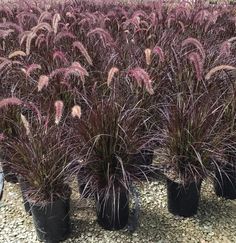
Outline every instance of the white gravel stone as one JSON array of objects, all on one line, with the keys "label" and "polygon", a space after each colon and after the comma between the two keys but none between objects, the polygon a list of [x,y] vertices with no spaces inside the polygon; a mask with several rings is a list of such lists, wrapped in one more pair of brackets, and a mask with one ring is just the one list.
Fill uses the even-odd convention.
[{"label": "white gravel stone", "polygon": [[[185,219],[171,215],[167,210],[166,193],[165,183],[161,182],[153,182],[146,184],[140,189],[141,199],[140,223],[136,232],[132,234],[124,230],[117,232],[111,232],[103,230],[96,222],[96,215],[93,200],[79,200],[79,195],[76,191],[76,185],[72,197],[71,210],[72,232],[71,237],[65,242],[80,242],[84,243],[89,242],[100,243],[124,243],[128,242],[153,243],[173,243],[177,242],[204,243],[223,243],[236,243],[236,202],[215,197],[212,186],[209,182],[203,184],[201,199],[198,214],[190,219]],[[24,210],[18,185],[14,185],[6,183],[3,199],[0,203],[0,243],[38,243],[34,229],[32,218],[25,213]]]}]

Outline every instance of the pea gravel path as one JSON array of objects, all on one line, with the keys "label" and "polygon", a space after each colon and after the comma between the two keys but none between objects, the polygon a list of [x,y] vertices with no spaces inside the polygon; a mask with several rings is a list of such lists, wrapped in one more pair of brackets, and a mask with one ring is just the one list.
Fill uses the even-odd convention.
[{"label": "pea gravel path", "polygon": [[[161,181],[157,182],[145,183],[141,191],[141,205],[140,225],[135,233],[131,234],[125,230],[117,232],[113,232],[105,231],[97,225],[95,212],[92,200],[83,200],[79,202],[79,193],[73,192],[71,205],[72,231],[71,238],[65,242],[80,242],[84,243],[89,242],[100,243],[105,242],[110,243],[114,242],[119,243],[133,242],[154,243],[170,243],[185,242],[204,243],[208,242],[217,243],[236,243],[236,201],[231,201],[217,198],[214,194],[210,183],[203,183],[202,193],[199,211],[197,215],[190,219],[185,219],[173,216],[167,212],[166,197],[166,190],[165,183]],[[0,203],[0,243],[37,243],[33,225],[30,216],[27,216],[23,208],[21,195],[19,190],[19,186],[6,183],[3,199]]]}]

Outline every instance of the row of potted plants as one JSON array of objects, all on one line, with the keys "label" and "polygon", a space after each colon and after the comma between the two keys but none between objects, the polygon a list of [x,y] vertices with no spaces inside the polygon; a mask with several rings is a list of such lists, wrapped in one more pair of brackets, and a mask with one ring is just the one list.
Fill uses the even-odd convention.
[{"label": "row of potted plants", "polygon": [[167,177],[168,207],[171,213],[186,217],[194,215],[197,210],[202,181],[207,178],[214,180],[217,195],[230,199],[236,199],[235,128],[235,86],[234,82],[236,70],[235,59],[235,7],[226,3],[210,5],[202,1],[173,3],[160,1],[138,4],[71,2],[45,6],[29,1],[1,5],[0,11],[0,75],[1,79],[0,96],[1,134],[0,138],[2,165],[6,175],[11,175],[8,179],[18,181],[21,186],[27,211],[32,213],[39,239],[59,241],[65,239],[69,233],[69,201],[71,190],[68,183],[75,175],[79,183],[82,196],[94,196],[99,224],[106,229],[120,229],[126,226],[129,215],[129,199],[132,183],[158,177],[160,171]]}]

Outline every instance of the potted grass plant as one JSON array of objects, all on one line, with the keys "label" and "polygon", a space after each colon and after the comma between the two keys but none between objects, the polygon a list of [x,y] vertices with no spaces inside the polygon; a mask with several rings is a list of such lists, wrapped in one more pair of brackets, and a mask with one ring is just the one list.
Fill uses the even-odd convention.
[{"label": "potted grass plant", "polygon": [[219,161],[222,161],[222,135],[220,127],[220,120],[222,113],[221,107],[217,107],[214,103],[209,102],[209,93],[194,98],[184,94],[177,94],[172,101],[165,105],[162,111],[163,117],[163,127],[160,134],[160,145],[156,152],[158,159],[163,165],[167,179],[167,187],[168,209],[172,214],[187,217],[193,216],[197,211],[199,200],[202,180],[209,176],[213,176],[215,166],[219,166]]},{"label": "potted grass plant", "polygon": [[70,230],[70,218],[69,214],[70,208],[70,197],[71,191],[67,181],[68,173],[66,172],[69,161],[70,152],[68,144],[68,131],[65,131],[63,127],[58,125],[61,118],[63,105],[62,101],[55,102],[56,114],[55,124],[49,116],[41,116],[39,112],[37,117],[31,114],[27,117],[21,114],[21,122],[16,125],[18,136],[11,138],[6,138],[3,143],[5,158],[6,163],[15,171],[20,178],[25,200],[30,206],[37,235],[39,240],[49,242],[56,242],[64,240],[68,237]]},{"label": "potted grass plant", "polygon": [[140,129],[143,125],[145,119],[143,119],[143,112],[139,111],[134,108],[130,109],[125,105],[118,104],[113,98],[105,98],[101,100],[93,98],[89,109],[82,114],[80,120],[78,117],[73,122],[73,132],[75,136],[73,143],[75,146],[75,155],[79,156],[80,162],[73,167],[85,188],[89,188],[90,192],[95,196],[97,216],[99,225],[108,230],[118,230],[124,228],[128,222],[129,212],[129,192],[130,186],[133,180],[139,180],[137,176],[137,172],[142,173],[142,166],[133,160],[133,156],[139,149],[146,146],[148,137],[144,134],[140,133]]}]

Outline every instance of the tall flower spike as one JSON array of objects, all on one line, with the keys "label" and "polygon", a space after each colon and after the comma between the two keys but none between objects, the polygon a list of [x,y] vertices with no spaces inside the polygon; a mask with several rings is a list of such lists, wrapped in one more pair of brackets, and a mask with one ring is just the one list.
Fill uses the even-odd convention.
[{"label": "tall flower spike", "polygon": [[197,52],[194,52],[190,53],[188,57],[190,61],[193,65],[195,69],[197,80],[201,80],[202,78],[203,68],[203,64],[202,60],[200,56]]},{"label": "tall flower spike", "polygon": [[115,67],[112,67],[109,71],[107,80],[107,84],[109,87],[114,76],[118,71],[119,73],[119,69]]},{"label": "tall flower spike", "polygon": [[77,118],[75,117],[81,118],[81,107],[78,105],[76,105],[72,107],[72,109],[71,114],[73,118]]},{"label": "tall flower spike", "polygon": [[26,53],[22,51],[18,50],[19,51],[15,51],[8,56],[10,60],[12,58],[13,58],[17,56],[26,56]]},{"label": "tall flower spike", "polygon": [[7,98],[0,100],[0,108],[7,107],[5,106],[12,105],[21,105],[22,103],[23,102],[19,99],[15,97],[11,97],[13,98]]},{"label": "tall flower spike", "polygon": [[236,70],[236,67],[235,67],[228,65],[219,65],[221,66],[217,66],[213,68],[206,74],[205,79],[208,80],[210,79],[212,75],[219,71],[224,70],[233,71],[231,70]]},{"label": "tall flower spike", "polygon": [[193,45],[198,49],[204,61],[206,56],[205,51],[203,45],[195,38],[190,37],[186,39],[182,42],[182,47],[184,47],[184,46],[192,44]]},{"label": "tall flower spike", "polygon": [[159,60],[162,62],[164,62],[165,57],[164,54],[164,53],[161,47],[157,46],[155,46],[153,50],[153,53],[158,55],[159,56]]},{"label": "tall flower spike", "polygon": [[149,65],[151,64],[151,56],[152,52],[151,49],[147,48],[148,49],[145,49],[144,53],[145,51],[146,64]]},{"label": "tall flower spike", "polygon": [[61,18],[60,14],[56,13],[53,17],[52,24],[53,30],[55,34],[57,33],[58,29],[58,24],[61,19]]},{"label": "tall flower spike", "polygon": [[30,127],[29,123],[24,115],[21,114],[21,120],[25,129],[26,129],[26,135],[28,136],[31,132],[30,131]]},{"label": "tall flower spike", "polygon": [[154,92],[152,85],[152,80],[150,78],[148,73],[143,69],[139,67],[135,68],[131,70],[130,71],[130,75],[135,78],[136,81],[139,87],[142,87],[140,86],[144,85],[147,91],[151,96],[152,94],[153,96]]},{"label": "tall flower spike", "polygon": [[62,101],[61,100],[57,100],[59,101],[56,101],[54,105],[55,107],[55,113],[56,111],[55,118],[55,124],[56,124],[58,125],[62,117],[64,105]]},{"label": "tall flower spike", "polygon": [[39,78],[38,84],[37,88],[38,86],[38,92],[40,92],[43,88],[48,86],[49,82],[49,80],[48,76],[44,75],[41,75]]},{"label": "tall flower spike", "polygon": [[77,41],[73,43],[73,48],[75,48],[79,49],[79,50],[85,58],[90,65],[93,65],[92,60],[86,49],[82,43],[78,41]]}]

